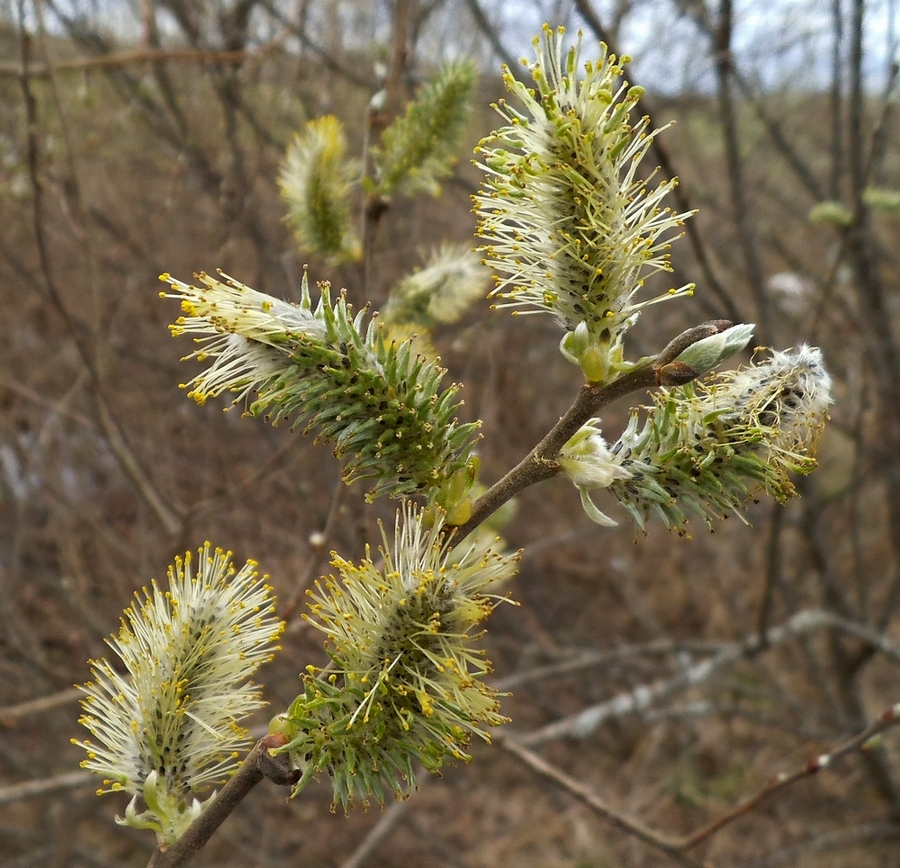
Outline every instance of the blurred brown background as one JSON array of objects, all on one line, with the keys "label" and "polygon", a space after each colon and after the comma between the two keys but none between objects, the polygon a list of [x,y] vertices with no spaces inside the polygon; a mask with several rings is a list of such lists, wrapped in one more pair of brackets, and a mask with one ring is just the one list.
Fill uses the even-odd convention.
[{"label": "blurred brown background", "polygon": [[[398,11],[409,11],[407,93],[443,59],[470,55],[483,66],[480,95],[455,175],[439,199],[396,200],[378,231],[370,296],[377,303],[431,242],[472,238],[470,148],[499,122],[487,106],[501,95],[498,64],[531,53],[528,41],[544,20],[586,29],[586,58],[600,37],[634,56],[631,79],[644,84],[655,125],[678,120],[646,162],[678,173],[685,207],[700,210],[672,252],[676,275],[646,293],[696,280],[694,299],[650,308],[630,335],[630,357],[655,351],[682,329],[714,316],[757,323],[757,345],[819,344],[835,380],[836,405],[820,451],[821,466],[784,509],[764,501],[750,509],[751,528],[734,518],[680,538],[655,523],[639,538],[614,503],[599,504],[623,521],[618,529],[597,528],[582,514],[575,489],[558,479],[525,493],[506,535],[526,551],[512,593],[521,606],[498,609],[486,640],[498,684],[513,690],[502,707],[533,748],[623,813],[671,836],[689,835],[730,810],[769,780],[846,741],[900,698],[900,459],[900,357],[897,343],[900,156],[897,133],[894,2],[732,3],[728,0],[564,2],[305,0],[26,0],[0,3],[0,860],[3,866],[142,866],[152,852],[152,835],[114,826],[125,799],[93,796],[98,782],[78,770],[75,692],[136,589],[164,573],[173,556],[208,539],[269,572],[289,627],[280,657],[259,674],[274,712],[293,699],[305,664],[323,662],[322,641],[299,619],[304,589],[328,567],[328,550],[358,558],[393,503],[363,504],[361,487],[343,488],[329,450],[296,433],[222,411],[222,400],[199,408],[177,388],[197,367],[179,361],[191,344],[167,335],[178,306],[158,298],[157,276],[221,268],[252,287],[294,300],[305,256],[296,251],[277,191],[275,172],[287,141],[304,120],[332,111],[343,119],[360,154],[368,100],[380,87],[376,63],[388,60]],[[499,748],[476,744],[471,765],[449,769],[398,808],[332,815],[327,781],[314,785],[292,804],[273,786],[259,786],[197,859],[197,866],[657,866],[674,862],[610,825]],[[890,730],[881,743],[779,793],[690,852],[716,866],[895,866],[900,863],[900,770],[897,735]],[[459,326],[436,337],[449,378],[465,383],[465,412],[484,421],[483,475],[490,483],[521,458],[567,407],[580,384],[580,372],[557,352],[558,330],[546,317],[512,318],[483,304]],[[311,279],[328,279],[361,302],[361,273],[309,260]],[[559,736],[541,729],[592,707],[595,724]],[[627,406],[616,406],[602,420],[611,440],[627,420]],[[810,222],[810,210],[824,201],[840,203],[829,222]]]}]

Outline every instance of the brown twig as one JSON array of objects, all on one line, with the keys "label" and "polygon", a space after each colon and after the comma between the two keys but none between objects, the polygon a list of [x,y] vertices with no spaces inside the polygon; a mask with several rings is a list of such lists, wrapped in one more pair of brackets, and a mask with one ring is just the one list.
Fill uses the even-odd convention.
[{"label": "brown twig", "polygon": [[299,772],[290,770],[287,765],[287,757],[283,755],[271,756],[268,751],[285,743],[284,736],[267,736],[256,743],[235,774],[175,843],[165,848],[159,848],[150,859],[146,868],[177,868],[188,863],[207,842],[213,834],[244,798],[258,783],[267,778],[278,785],[287,786],[294,784],[299,777]]},{"label": "brown twig", "polygon": [[754,810],[765,801],[800,781],[813,776],[854,752],[866,750],[881,733],[900,723],[900,704],[887,710],[864,729],[832,751],[816,756],[792,773],[780,773],[774,776],[757,792],[712,822],[693,833],[681,838],[676,838],[648,827],[642,823],[614,809],[588,788],[548,762],[514,737],[504,734],[494,737],[494,742],[507,752],[515,756],[543,778],[558,786],[589,808],[601,818],[651,847],[667,854],[680,865],[701,868],[704,864],[688,856],[688,852],[706,841],[722,829]]},{"label": "brown twig", "polygon": [[[28,72],[31,78],[44,78],[52,76],[56,72],[79,71],[118,68],[139,64],[173,61],[215,65],[215,66],[239,64],[249,58],[259,56],[278,46],[281,40],[274,40],[250,51],[246,50],[222,51],[190,48],[178,49],[162,49],[144,48],[93,57],[54,61],[52,65],[47,63],[30,66]],[[3,63],[0,66],[0,77],[20,77],[22,73],[21,64]]]},{"label": "brown twig", "polygon": [[335,483],[328,514],[322,528],[317,534],[317,539],[311,542],[312,553],[294,581],[294,590],[286,598],[280,615],[290,628],[302,626],[306,623],[299,616],[301,601],[315,575],[318,575],[318,570],[327,556],[332,537],[341,513],[347,488],[343,480],[338,479]]},{"label": "brown twig", "polygon": [[[369,831],[347,859],[341,862],[339,868],[363,868],[395,827],[409,812],[414,803],[412,797],[394,803],[384,809],[378,821]],[[422,788],[429,785],[436,778],[433,776],[419,777],[413,796],[420,792]]]},{"label": "brown twig", "polygon": [[875,822],[862,824],[816,835],[801,842],[771,853],[742,867],[743,868],[776,868],[776,866],[787,866],[793,868],[804,861],[808,861],[810,854],[827,853],[832,861],[836,858],[835,853],[842,849],[869,845],[876,842],[900,839],[900,824],[885,822]]},{"label": "brown twig", "polygon": [[900,723],[900,704],[887,710],[859,733],[832,751],[817,756],[792,773],[780,773],[774,776],[756,793],[710,824],[685,838],[680,846],[687,851],[705,841],[725,826],[755,809],[764,801],[801,780],[810,777],[831,766],[837,761],[858,750],[866,750],[874,738],[888,729]]},{"label": "brown twig", "polygon": [[745,162],[742,152],[738,124],[738,113],[732,86],[733,70],[734,66],[731,47],[734,30],[734,17],[733,0],[719,0],[719,19],[712,35],[718,100],[724,144],[731,205],[731,214],[735,229],[736,243],[743,257],[745,274],[756,303],[757,336],[767,346],[773,338],[770,306],[767,301],[763,268],[753,220],[753,210],[748,191]]},{"label": "brown twig", "polygon": [[0,726],[11,727],[19,719],[36,714],[42,714],[64,705],[73,703],[85,695],[79,688],[70,688],[53,694],[13,705],[0,707]]},{"label": "brown twig", "polygon": [[654,358],[638,362],[635,368],[606,385],[584,384],[569,409],[527,456],[494,485],[474,504],[472,516],[456,530],[459,539],[463,538],[503,505],[527,487],[552,477],[560,470],[557,460],[560,450],[579,428],[606,406],[630,393],[659,386],[680,385],[696,377],[698,373],[674,361],[685,349],[701,339],[723,331],[732,324],[726,320],[713,320],[687,330],[675,338]]},{"label": "brown twig", "polygon": [[87,788],[96,786],[96,777],[86,771],[77,771],[50,777],[31,780],[0,788],[0,805],[16,802],[31,798],[42,797],[65,790]]},{"label": "brown twig", "polygon": [[521,66],[511,52],[507,50],[500,39],[497,29],[493,26],[485,12],[477,0],[464,0],[465,4],[473,18],[476,25],[488,41],[495,53],[506,66],[514,77],[521,78]]},{"label": "brown twig", "polygon": [[766,556],[765,581],[756,624],[756,633],[760,643],[765,643],[774,601],[776,589],[781,582],[782,560],[782,538],[784,527],[784,511],[779,504],[773,504],[770,514],[768,537],[765,550]]},{"label": "brown twig", "polygon": [[587,787],[569,776],[511,737],[502,734],[493,736],[494,743],[521,761],[544,779],[558,786],[603,819],[635,838],[671,857],[678,864],[687,868],[704,868],[701,863],[683,853],[681,842],[651,829],[640,822],[615,810]]},{"label": "brown twig", "polygon": [[776,150],[783,158],[811,199],[816,202],[826,198],[825,191],[816,178],[809,162],[805,160],[798,149],[792,146],[781,123],[768,111],[764,102],[754,90],[750,82],[737,65],[727,46],[730,41],[730,14],[729,3],[720,3],[720,20],[718,29],[707,6],[682,0],[678,5],[682,13],[690,17],[714,46],[719,56],[717,62],[727,62],[727,76],[736,84],[742,95],[766,130]]}]

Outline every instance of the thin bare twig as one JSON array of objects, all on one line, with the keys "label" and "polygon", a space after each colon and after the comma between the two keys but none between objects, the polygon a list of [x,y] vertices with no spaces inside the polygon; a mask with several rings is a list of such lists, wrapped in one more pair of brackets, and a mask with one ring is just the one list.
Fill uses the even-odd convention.
[{"label": "thin bare twig", "polygon": [[774,600],[775,591],[781,580],[782,560],[781,546],[785,512],[780,504],[775,503],[770,511],[770,516],[766,554],[765,582],[756,625],[756,630],[760,643],[765,642],[766,632],[768,628]]},{"label": "thin bare twig", "polygon": [[281,616],[289,626],[289,629],[307,624],[298,615],[301,599],[310,585],[311,580],[322,562],[323,556],[327,551],[339,517],[344,500],[343,496],[347,489],[342,479],[338,479],[335,483],[328,514],[323,528],[317,532],[317,539],[311,540],[312,554],[295,580],[293,592],[286,599],[282,607]]},{"label": "thin bare twig", "polygon": [[86,788],[90,786],[96,786],[96,778],[88,771],[77,771],[46,778],[32,780],[0,788],[0,805],[16,802],[31,798],[42,797],[64,790]]},{"label": "thin bare twig", "polygon": [[71,688],[44,697],[0,708],[0,725],[8,727],[14,725],[16,720],[36,714],[40,714],[63,705],[68,705],[76,701],[84,695],[82,691],[76,688]]},{"label": "thin bare twig", "polygon": [[648,827],[639,821],[614,809],[588,788],[545,760],[514,737],[503,734],[494,737],[494,742],[509,753],[515,756],[545,779],[560,787],[606,821],[646,844],[667,854],[680,865],[699,868],[703,865],[687,855],[688,851],[705,842],[722,829],[756,809],[761,804],[799,781],[813,776],[854,752],[866,750],[884,731],[900,723],[900,704],[887,710],[868,726],[833,750],[814,757],[792,773],[780,773],[772,777],[762,788],[708,825],[687,836],[676,838]]},{"label": "thin bare twig", "polygon": [[367,89],[371,88],[371,79],[357,71],[358,63],[342,63],[338,58],[335,51],[314,41],[310,36],[307,28],[294,23],[290,18],[279,10],[278,5],[270,0],[262,0],[261,5],[264,10],[288,32],[298,40],[304,48],[308,48],[316,57],[316,62],[345,79],[357,87]]},{"label": "thin bare twig", "polygon": [[362,868],[397,825],[409,811],[415,794],[434,780],[433,776],[419,777],[415,790],[410,797],[395,803],[384,809],[378,821],[346,860],[341,863],[340,868]]},{"label": "thin bare twig", "polygon": [[719,20],[713,35],[714,65],[716,71],[717,93],[724,141],[731,201],[731,214],[735,229],[736,240],[744,261],[745,274],[756,303],[756,315],[758,319],[757,334],[762,343],[769,344],[773,337],[770,306],[766,296],[764,276],[752,215],[753,210],[748,194],[748,188],[738,129],[738,119],[732,87],[733,61],[731,46],[734,27],[733,0],[719,0]]},{"label": "thin bare twig", "polygon": [[649,684],[643,684],[553,723],[518,737],[521,744],[534,746],[562,738],[585,738],[608,720],[641,712],[682,691],[708,681],[723,670],[755,657],[766,650],[781,645],[794,638],[817,630],[832,629],[857,638],[870,647],[900,662],[900,648],[872,626],[852,621],[824,610],[809,609],[799,611],[782,624],[768,629],[763,637],[755,635],[744,641],[725,644],[713,655],[686,667],[674,676]]},{"label": "thin bare twig", "polygon": [[[408,42],[413,0],[399,0],[395,5],[391,60],[387,75],[383,83],[384,104],[377,108],[370,106],[367,122],[364,159],[367,175],[372,167],[373,151],[394,116],[398,113],[402,98],[402,79],[408,60]],[[382,218],[389,208],[389,199],[373,192],[366,197],[362,214],[363,298],[369,300],[371,296],[371,266],[376,234]]]},{"label": "thin bare twig", "polygon": [[877,841],[900,839],[900,825],[892,823],[883,822],[864,824],[818,835],[799,844],[777,851],[743,866],[743,868],[776,868],[776,866],[796,866],[804,856],[819,852],[833,854],[837,850],[866,844]]},{"label": "thin bare twig", "polygon": [[508,736],[502,734],[493,736],[493,741],[505,751],[516,757],[543,778],[561,788],[606,821],[655,849],[665,853],[680,865],[686,868],[703,868],[703,864],[681,852],[680,841],[650,829],[642,823],[615,810],[587,787],[570,777],[516,740]]},{"label": "thin bare twig", "polygon": [[[144,48],[92,57],[53,61],[55,63],[34,64],[29,67],[28,74],[33,78],[42,78],[49,77],[55,72],[80,72],[97,69],[121,68],[132,65],[173,61],[209,64],[216,66],[238,64],[249,58],[262,56],[278,46],[281,40],[277,39],[250,50],[223,51],[190,48],[178,49],[162,49]],[[20,77],[22,73],[22,65],[3,62],[0,66],[0,77]]]},{"label": "thin bare twig", "polygon": [[[782,126],[768,111],[764,102],[735,62],[728,46],[720,43],[717,50],[727,52],[728,76],[737,86],[741,93],[765,128],[773,144],[813,201],[820,201],[826,198],[825,192],[815,176],[809,163],[803,159],[799,150],[791,145]],[[679,6],[684,13],[690,16],[707,38],[715,43],[719,40],[730,42],[730,34],[722,33],[722,27],[726,27],[730,32],[730,22],[720,19],[720,29],[718,33],[706,6],[682,1]]]},{"label": "thin bare twig", "polygon": [[497,30],[491,23],[478,0],[464,0],[465,4],[473,18],[476,25],[488,41],[497,56],[508,68],[511,74],[518,79],[521,75],[521,65],[506,47],[501,42]]},{"label": "thin bare twig", "polygon": [[738,818],[752,811],[764,801],[801,780],[812,776],[850,754],[860,750],[866,750],[868,745],[877,736],[888,729],[900,723],[900,704],[887,710],[863,730],[830,752],[822,754],[810,760],[792,773],[780,773],[771,778],[769,782],[756,793],[712,823],[685,838],[682,845],[685,850],[695,847]]},{"label": "thin bare twig", "polygon": [[633,658],[667,655],[676,656],[685,654],[712,653],[720,649],[720,643],[688,642],[678,642],[668,639],[659,639],[648,643],[619,645],[610,649],[585,651],[558,661],[516,672],[508,676],[491,681],[491,687],[504,692],[530,684],[546,681],[556,681],[569,675],[580,674],[587,670],[607,666],[612,663]]}]

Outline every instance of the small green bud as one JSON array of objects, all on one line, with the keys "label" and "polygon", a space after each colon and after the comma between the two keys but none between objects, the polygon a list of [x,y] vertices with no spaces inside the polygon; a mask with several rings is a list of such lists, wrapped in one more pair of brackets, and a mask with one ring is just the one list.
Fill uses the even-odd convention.
[{"label": "small green bud", "polygon": [[815,225],[828,224],[832,224],[845,227],[851,225],[853,221],[853,214],[847,207],[840,202],[831,200],[818,203],[809,210],[808,217],[809,222]]},{"label": "small green bud", "polygon": [[702,339],[691,345],[678,356],[675,361],[686,364],[695,371],[697,376],[702,376],[716,368],[720,364],[746,347],[752,336],[756,324],[739,324],[726,329],[718,333]]},{"label": "small green bud", "polygon": [[869,751],[882,747],[884,740],[883,733],[878,733],[865,741],[861,746],[861,750]]},{"label": "small green bud", "polygon": [[287,713],[281,713],[274,716],[269,722],[267,729],[267,735],[280,735],[285,736],[288,741],[292,740],[296,735],[297,731],[297,727],[296,723],[292,721]]},{"label": "small green bud", "polygon": [[464,524],[472,516],[472,502],[470,494],[477,472],[479,461],[473,456],[466,465],[458,470],[449,477],[439,497],[439,501],[446,512],[446,523],[451,526],[458,526]]},{"label": "small green bud", "polygon": [[863,191],[863,199],[867,206],[874,211],[879,211],[894,214],[900,214],[900,191],[885,188],[875,187],[869,187]]},{"label": "small green bud", "polygon": [[587,323],[583,321],[578,324],[574,330],[566,333],[560,343],[560,350],[566,358],[581,367],[587,381],[591,383],[602,383],[608,380],[612,366],[612,348],[607,341],[602,341],[590,333]]}]

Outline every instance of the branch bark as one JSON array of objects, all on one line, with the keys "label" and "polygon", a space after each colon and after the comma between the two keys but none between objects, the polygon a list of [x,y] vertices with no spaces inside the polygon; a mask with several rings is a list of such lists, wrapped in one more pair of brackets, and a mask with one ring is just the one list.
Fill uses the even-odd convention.
[{"label": "branch bark", "polygon": [[698,375],[686,366],[679,365],[674,361],[683,351],[697,341],[720,332],[731,326],[729,320],[712,320],[687,330],[675,338],[654,358],[638,362],[634,368],[606,385],[586,383],[581,389],[571,407],[523,460],[513,468],[474,504],[472,514],[468,521],[458,527],[457,536],[461,540],[504,504],[527,487],[552,477],[560,470],[557,460],[560,451],[570,438],[590,419],[611,403],[635,391],[661,386],[682,385]]},{"label": "branch bark", "polygon": [[570,777],[515,738],[505,734],[495,735],[493,741],[504,750],[517,758],[544,779],[554,784],[579,801],[604,820],[651,847],[665,853],[678,864],[690,868],[705,868],[706,863],[696,861],[688,853],[740,818],[752,812],[762,804],[800,781],[813,776],[851,754],[858,751],[864,755],[880,734],[900,723],[900,704],[887,710],[858,733],[831,751],[812,758],[792,773],[777,773],[755,793],[707,825],[689,835],[678,838],[650,828],[639,821],[613,808],[586,786]]},{"label": "branch bark", "polygon": [[270,756],[269,749],[285,744],[283,736],[267,736],[257,742],[237,771],[200,815],[174,844],[157,850],[148,863],[147,868],[178,868],[189,863],[227,818],[256,785],[266,778],[279,785],[289,786],[297,782],[300,772],[288,769],[285,755]]}]

